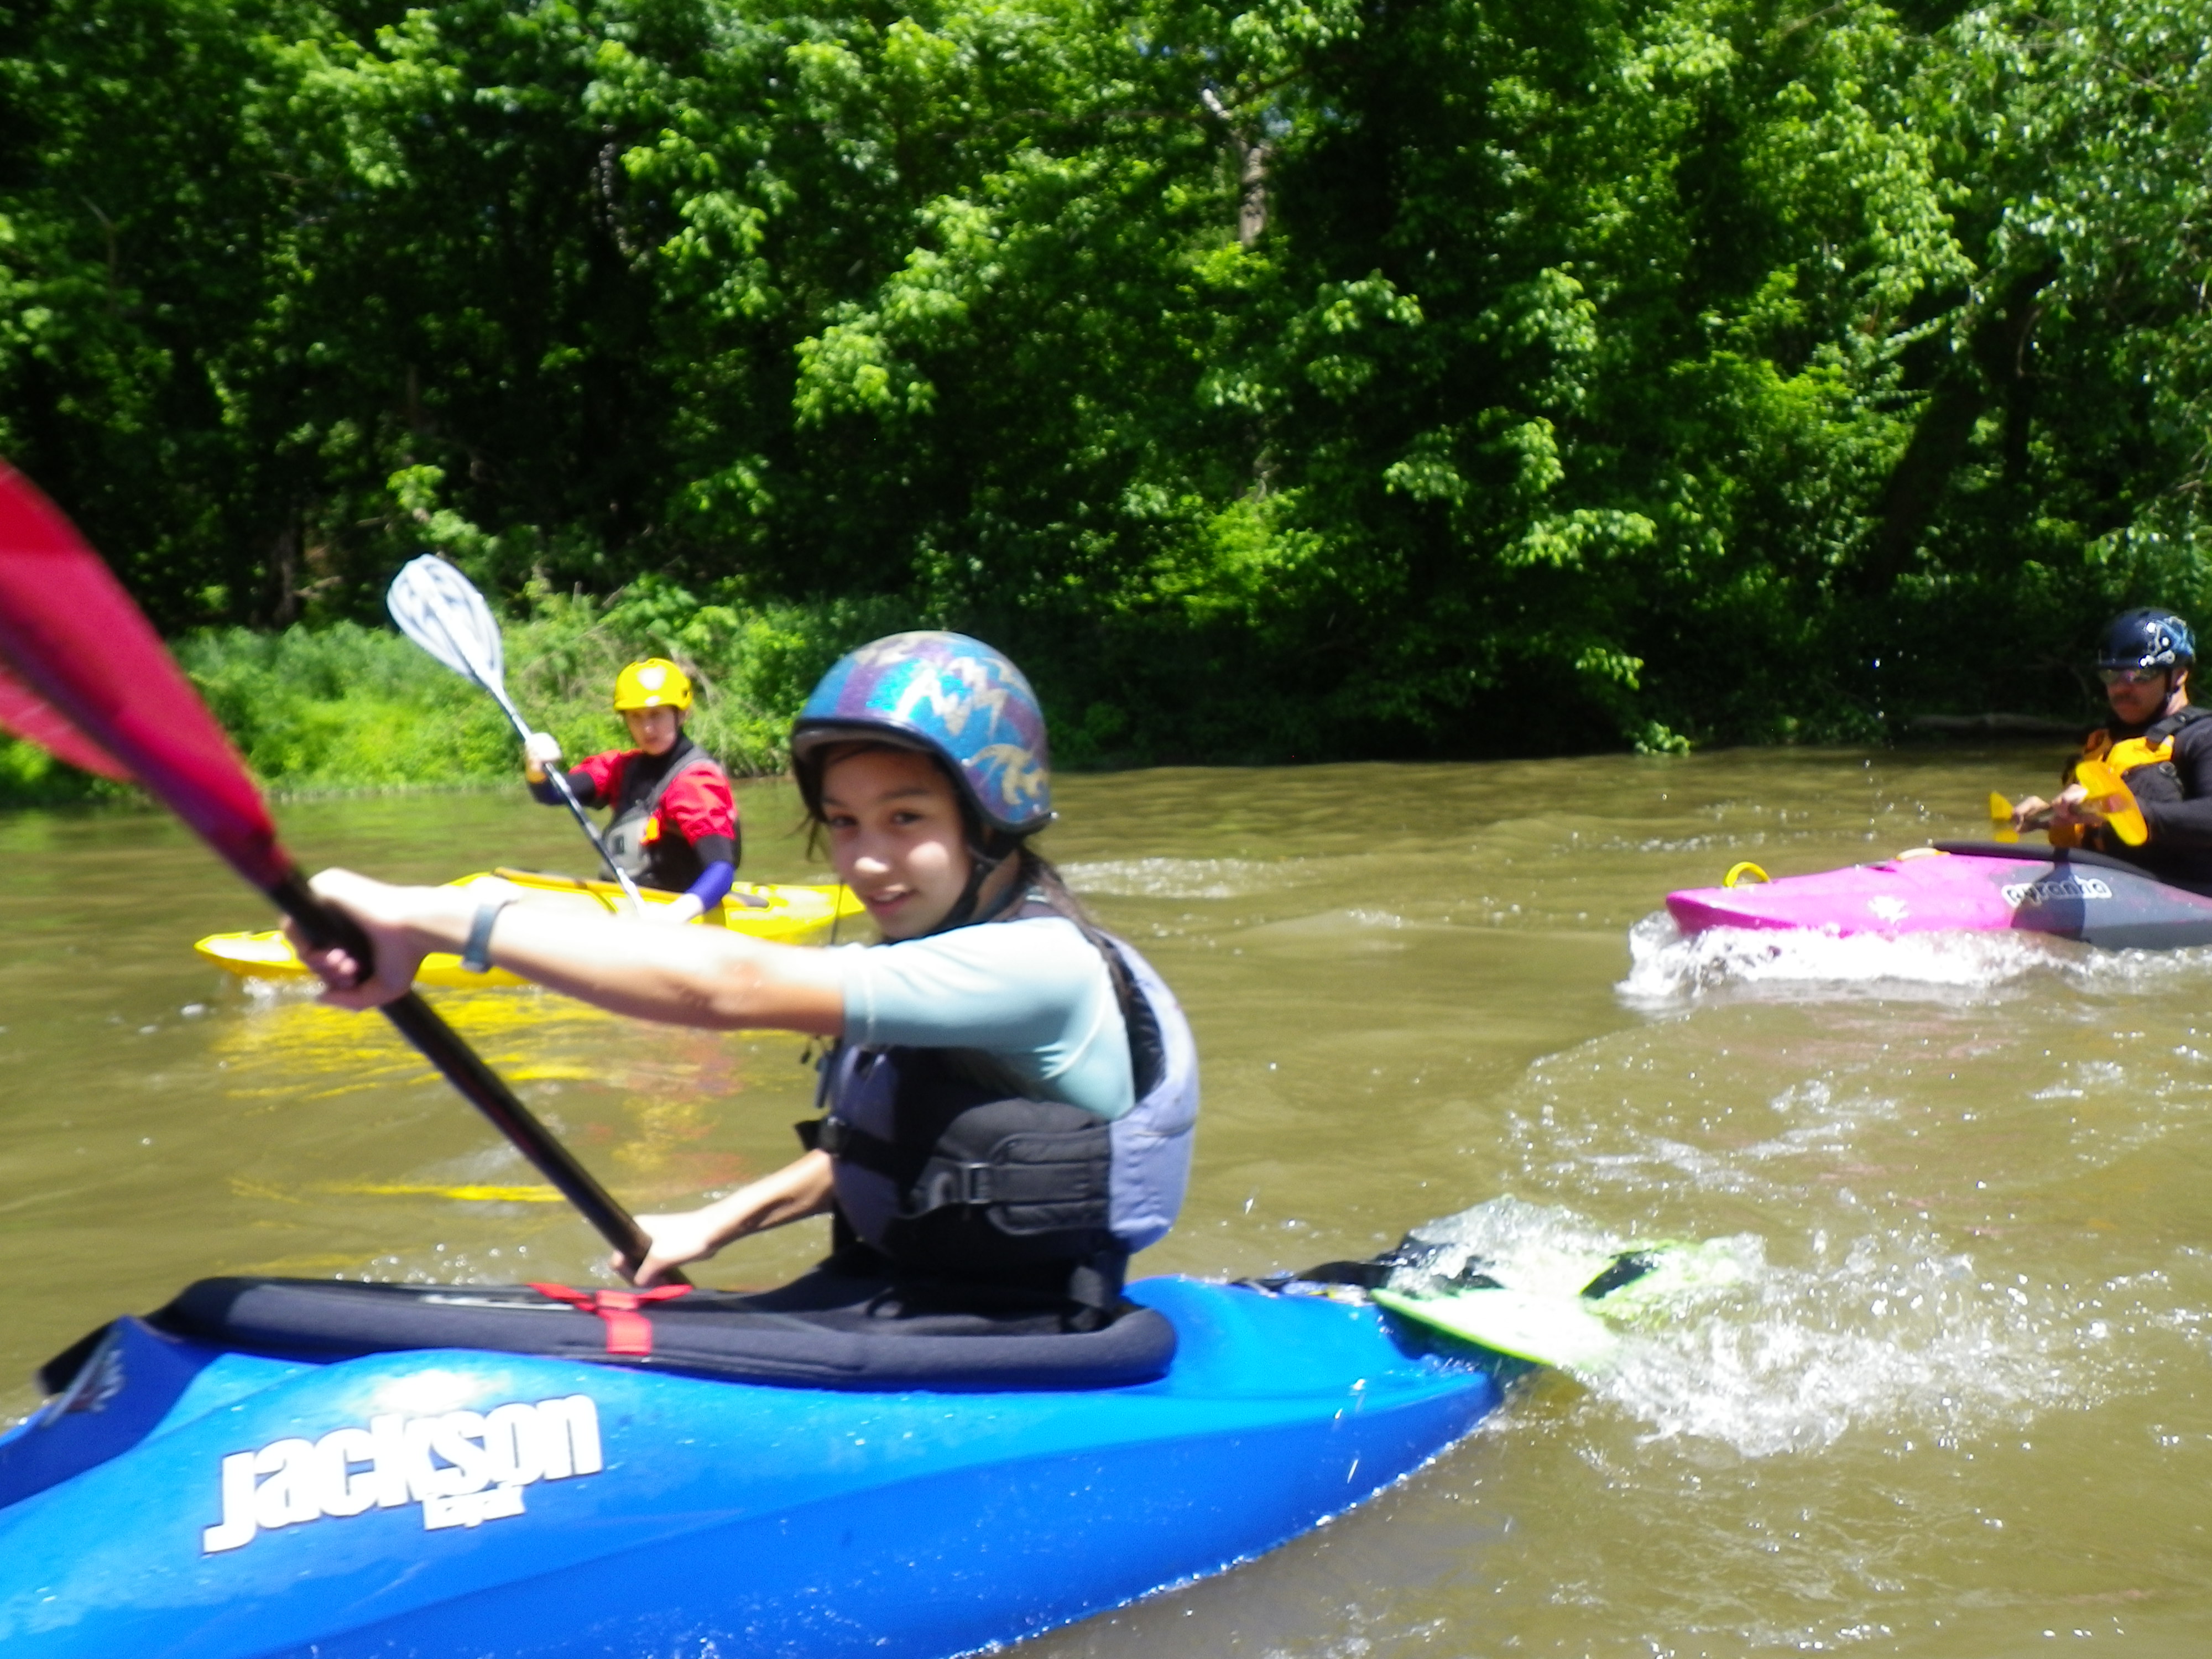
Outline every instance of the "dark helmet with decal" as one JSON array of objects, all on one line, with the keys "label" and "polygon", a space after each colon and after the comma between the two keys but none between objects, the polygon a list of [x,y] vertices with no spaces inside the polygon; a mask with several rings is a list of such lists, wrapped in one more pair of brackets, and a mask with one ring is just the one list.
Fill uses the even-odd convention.
[{"label": "dark helmet with decal", "polygon": [[2187,623],[2171,611],[2146,608],[2130,611],[2115,618],[2106,631],[2097,662],[2100,669],[2152,668],[2189,668],[2194,665],[2193,637]]},{"label": "dark helmet with decal", "polygon": [[928,754],[944,765],[983,830],[1019,839],[1051,823],[1049,758],[1042,712],[1026,678],[1006,655],[974,638],[951,632],[915,631],[881,638],[841,658],[817,684],[795,721],[792,735],[793,771],[810,814],[820,817],[823,754],[839,743],[886,743]]}]

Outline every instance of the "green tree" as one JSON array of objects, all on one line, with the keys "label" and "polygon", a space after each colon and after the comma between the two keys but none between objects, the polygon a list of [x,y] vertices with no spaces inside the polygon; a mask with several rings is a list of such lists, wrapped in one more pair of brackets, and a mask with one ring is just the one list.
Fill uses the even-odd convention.
[{"label": "green tree", "polygon": [[[2120,599],[2211,601],[2197,508],[2206,461],[2205,7],[1821,6],[1784,0],[1305,0],[867,3],[863,0],[454,0],[425,7],[307,0],[56,0],[0,14],[0,442],[83,521],[165,624],[373,622],[391,569],[435,546],[565,639],[568,605],[726,668],[749,746],[773,730],[782,682],[867,618],[972,627],[1033,661],[1071,756],[1179,758],[1525,750],[1594,744],[1881,733],[1916,710],[2069,704],[2080,641]],[[287,647],[267,677],[337,659]]]}]

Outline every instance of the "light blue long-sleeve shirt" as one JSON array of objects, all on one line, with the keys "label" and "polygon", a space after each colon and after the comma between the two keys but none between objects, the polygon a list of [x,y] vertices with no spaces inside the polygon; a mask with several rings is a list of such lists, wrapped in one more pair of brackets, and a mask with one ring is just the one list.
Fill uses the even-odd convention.
[{"label": "light blue long-sleeve shirt", "polygon": [[1054,916],[967,927],[922,939],[832,951],[842,971],[847,1040],[858,1044],[961,1048],[980,1051],[1000,1063],[1034,1097],[1070,1103],[1110,1121],[1129,1113],[1135,1101],[1126,1026],[1107,967],[1098,951],[1073,922]]}]

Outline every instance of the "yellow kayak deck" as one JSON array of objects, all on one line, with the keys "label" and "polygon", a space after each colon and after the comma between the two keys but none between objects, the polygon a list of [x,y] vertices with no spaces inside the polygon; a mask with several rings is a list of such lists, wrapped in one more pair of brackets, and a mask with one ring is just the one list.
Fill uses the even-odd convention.
[{"label": "yellow kayak deck", "polygon": [[[862,914],[865,907],[843,886],[738,884],[718,908],[688,925],[719,927],[777,943],[806,943],[828,932],[838,920]],[[467,874],[447,884],[465,888],[492,881],[525,891],[526,902],[627,915],[629,902],[617,884],[503,867],[494,872]],[[198,940],[193,948],[203,959],[244,977],[283,978],[301,976],[307,971],[280,931],[222,933]],[[517,985],[526,981],[498,967],[481,975],[466,971],[454,954],[435,952],[424,959],[416,983],[434,986]],[[665,905],[681,895],[644,889],[642,896],[648,904]]]}]

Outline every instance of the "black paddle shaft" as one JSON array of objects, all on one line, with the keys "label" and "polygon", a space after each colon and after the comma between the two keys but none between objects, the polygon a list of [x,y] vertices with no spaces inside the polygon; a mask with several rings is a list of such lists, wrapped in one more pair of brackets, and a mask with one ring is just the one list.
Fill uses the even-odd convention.
[{"label": "black paddle shaft", "polygon": [[[651,1243],[631,1216],[546,1128],[475,1051],[418,994],[411,991],[381,1010],[396,1027],[592,1225],[633,1269],[644,1260]],[[343,948],[361,963],[364,978],[373,970],[373,950],[364,933],[352,920],[319,899],[295,869],[268,894],[318,948]],[[690,1283],[678,1271],[662,1275],[668,1284]]]},{"label": "black paddle shaft", "polygon": [[[631,880],[615,862],[597,827],[591,822],[571,786],[562,763],[556,761],[544,767],[545,775],[603,862],[607,871],[629,890]],[[494,693],[526,745],[531,735],[527,725],[502,694]]]}]

